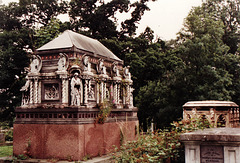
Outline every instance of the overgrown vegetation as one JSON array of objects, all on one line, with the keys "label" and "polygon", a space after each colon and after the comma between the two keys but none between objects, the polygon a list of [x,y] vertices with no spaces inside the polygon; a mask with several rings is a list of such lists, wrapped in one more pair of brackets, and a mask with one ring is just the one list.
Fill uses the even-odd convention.
[{"label": "overgrown vegetation", "polygon": [[120,149],[116,149],[116,153],[113,156],[113,161],[121,163],[129,163],[154,162],[163,163],[167,161],[173,163],[185,163],[184,156],[184,147],[180,140],[180,135],[184,133],[206,128],[211,127],[209,123],[206,119],[193,119],[191,120],[175,122],[171,123],[172,128],[162,130],[158,130],[154,132],[141,133],[137,141],[129,142],[121,146]]}]

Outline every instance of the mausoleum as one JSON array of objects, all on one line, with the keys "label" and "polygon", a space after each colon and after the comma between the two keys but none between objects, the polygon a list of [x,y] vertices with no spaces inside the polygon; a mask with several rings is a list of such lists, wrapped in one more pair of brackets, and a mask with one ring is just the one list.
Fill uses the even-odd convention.
[{"label": "mausoleum", "polygon": [[229,101],[218,101],[211,100],[207,101],[192,101],[188,102],[183,105],[183,120],[187,120],[193,118],[200,118],[208,120],[213,126],[218,127],[216,126],[227,127],[239,127],[239,107],[236,103]]},{"label": "mausoleum", "polygon": [[[129,67],[124,65],[123,61],[116,56],[98,41],[80,34],[67,30],[58,37],[36,50],[31,61],[26,78],[26,83],[21,90],[23,95],[21,106],[16,109],[16,120],[14,126],[14,136],[13,149],[14,155],[22,154],[27,151],[33,158],[56,158],[65,159],[70,156],[73,160],[79,160],[87,155],[96,156],[110,152],[114,145],[119,146],[122,140],[134,140],[137,135],[138,122],[137,113],[137,108],[133,106],[132,85],[131,75],[129,71]],[[106,109],[104,114],[99,110]]]}]

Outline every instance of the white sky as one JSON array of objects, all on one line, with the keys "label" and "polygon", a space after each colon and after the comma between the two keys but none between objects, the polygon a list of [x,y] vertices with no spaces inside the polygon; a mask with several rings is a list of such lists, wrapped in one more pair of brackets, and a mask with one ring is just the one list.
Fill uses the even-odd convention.
[{"label": "white sky", "polygon": [[[155,32],[153,33],[162,39],[165,40],[175,39],[176,37],[176,33],[178,33],[183,26],[184,18],[186,18],[189,12],[193,6],[197,6],[201,5],[202,1],[203,0],[158,0],[154,2],[149,2],[148,5],[150,9],[150,11],[146,11],[142,18],[142,19],[139,23],[137,31],[138,34],[144,31],[147,26],[148,26]],[[1,1],[5,4],[9,3],[10,2],[18,2],[18,0],[5,0],[0,0],[0,4],[2,2]],[[130,15],[125,15],[120,17],[119,18],[119,22],[120,21],[124,19]],[[63,15],[62,19],[66,19],[66,15],[65,18]]]}]

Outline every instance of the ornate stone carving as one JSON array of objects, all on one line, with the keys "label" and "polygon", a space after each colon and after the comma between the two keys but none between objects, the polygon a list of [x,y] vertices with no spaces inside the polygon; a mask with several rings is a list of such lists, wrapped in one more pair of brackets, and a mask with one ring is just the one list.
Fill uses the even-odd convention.
[{"label": "ornate stone carving", "polygon": [[32,61],[30,65],[30,72],[35,73],[39,73],[42,67],[42,61],[40,57],[41,56],[35,55],[32,57]]},{"label": "ornate stone carving", "polygon": [[20,90],[22,93],[22,104],[20,105],[24,106],[29,104],[30,100],[30,81],[27,75],[26,78],[26,83],[25,84]]},{"label": "ornate stone carving", "polygon": [[47,100],[59,100],[60,95],[59,94],[59,87],[57,83],[55,84],[45,84],[44,87],[45,90],[44,91],[45,95],[44,93],[44,99]]},{"label": "ornate stone carving", "polygon": [[131,74],[129,70],[130,66],[126,66],[123,70],[123,75],[125,79],[131,80]]},{"label": "ornate stone carving", "polygon": [[89,85],[89,89],[88,96],[89,99],[94,100],[95,98],[95,92],[93,86]]},{"label": "ornate stone carving", "polygon": [[115,61],[112,66],[112,72],[114,77],[120,77],[119,70],[117,66],[117,63]]},{"label": "ornate stone carving", "polygon": [[82,84],[80,78],[78,77],[78,73],[75,73],[73,78],[71,80],[71,105],[76,106],[80,106],[81,102],[82,95],[81,91],[82,93]]},{"label": "ornate stone carving", "polygon": [[69,64],[67,55],[63,53],[59,53],[60,59],[59,57],[58,64],[58,71],[66,71],[68,67]]},{"label": "ornate stone carving", "polygon": [[107,74],[106,71],[106,67],[104,65],[104,60],[103,59],[99,59],[97,66],[97,70],[98,74],[101,74],[106,75]]},{"label": "ornate stone carving", "polygon": [[91,70],[91,63],[89,61],[89,56],[84,55],[86,56],[83,57],[83,63],[84,69],[83,67],[84,71],[90,72]]}]

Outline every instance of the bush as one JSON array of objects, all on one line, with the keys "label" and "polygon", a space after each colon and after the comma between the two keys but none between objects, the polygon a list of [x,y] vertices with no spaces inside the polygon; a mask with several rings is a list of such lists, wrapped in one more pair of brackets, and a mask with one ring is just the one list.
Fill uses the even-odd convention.
[{"label": "bush", "polygon": [[10,129],[5,133],[5,141],[13,141],[13,131],[14,130]]},{"label": "bush", "polygon": [[131,163],[140,162],[167,162],[165,161],[172,162],[184,162],[184,147],[180,140],[180,134],[206,128],[211,127],[207,120],[197,119],[192,119],[194,120],[174,122],[173,121],[171,129],[160,130],[152,133],[141,133],[137,141],[129,142],[121,146],[120,150],[116,149],[116,153],[113,154],[113,159],[117,162],[133,162]]}]

